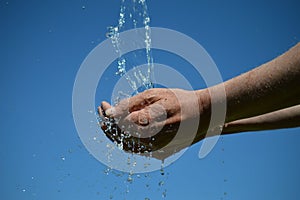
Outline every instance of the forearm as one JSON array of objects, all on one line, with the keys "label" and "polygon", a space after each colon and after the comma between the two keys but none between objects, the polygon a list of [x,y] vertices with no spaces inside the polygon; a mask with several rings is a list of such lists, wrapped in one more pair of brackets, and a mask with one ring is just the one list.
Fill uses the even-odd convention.
[{"label": "forearm", "polygon": [[222,134],[228,134],[240,132],[253,131],[268,130],[286,128],[291,128],[300,126],[300,105],[297,105],[292,107],[280,110],[265,114],[254,117],[239,120],[231,122],[225,124],[222,131]]},{"label": "forearm", "polygon": [[[227,107],[226,118],[226,122],[234,121],[239,119],[252,117],[275,111],[281,109],[300,104],[300,42],[298,44],[282,55],[267,63],[248,72],[227,81],[222,84],[217,85],[200,92],[208,94],[209,95],[202,95],[202,98],[200,106],[204,106],[207,111],[211,108],[211,102],[219,102],[226,101]],[[225,87],[226,99],[214,101],[211,98],[209,94],[213,90],[221,90]]]},{"label": "forearm", "polygon": [[239,119],[255,116],[274,111],[295,105],[300,104],[300,42],[297,45],[282,55],[267,63],[244,74],[243,74],[224,83],[225,89],[226,90],[227,110],[226,121],[228,122]]}]

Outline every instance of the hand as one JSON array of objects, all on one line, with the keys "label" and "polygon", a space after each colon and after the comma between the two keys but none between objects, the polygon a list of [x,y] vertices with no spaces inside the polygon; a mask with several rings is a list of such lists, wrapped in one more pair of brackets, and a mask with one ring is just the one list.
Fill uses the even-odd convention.
[{"label": "hand", "polygon": [[[195,136],[197,141],[204,138],[210,116],[205,108],[209,108],[207,97],[203,98],[204,91],[189,91],[178,89],[166,89],[159,88],[148,90],[133,97],[123,100],[114,107],[106,102],[102,102],[102,105],[98,109],[99,114],[104,120],[101,125],[104,132],[111,140],[119,144],[126,151],[148,155],[151,153],[153,157],[163,159],[186,147],[190,146],[195,140]],[[204,118],[201,122],[201,126],[199,126],[199,117]]]}]

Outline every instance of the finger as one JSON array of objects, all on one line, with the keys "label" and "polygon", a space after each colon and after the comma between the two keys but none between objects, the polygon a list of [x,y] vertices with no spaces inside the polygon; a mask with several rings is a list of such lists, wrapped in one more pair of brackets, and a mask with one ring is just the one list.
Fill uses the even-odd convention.
[{"label": "finger", "polygon": [[105,123],[107,119],[104,115],[104,112],[102,108],[101,107],[100,105],[98,108],[98,112],[99,116],[98,123],[102,130],[105,131],[106,131],[107,127],[107,124]]},{"label": "finger", "polygon": [[110,114],[112,107],[108,102],[104,101],[101,103],[101,107],[103,111],[103,114],[108,117],[110,117],[111,113]]},{"label": "finger", "polygon": [[140,111],[135,111],[126,116],[126,117],[119,122],[121,124],[125,126],[125,127],[129,127],[138,125],[143,126],[147,126],[150,122],[150,116],[147,110],[145,109],[144,109]]},{"label": "finger", "polygon": [[142,96],[143,95],[136,95],[138,96],[134,96],[128,99],[125,99],[121,101],[113,108],[109,110],[108,109],[108,114],[114,116],[112,117],[117,117],[124,116],[130,113],[143,107],[144,105],[144,100]]},{"label": "finger", "polygon": [[168,140],[168,138],[172,137],[172,135],[176,134],[178,130],[178,128],[180,124],[176,118],[168,118],[162,121],[155,121],[151,123],[147,126],[139,126],[138,129],[140,135],[140,139],[141,138],[155,137],[158,140]]},{"label": "finger", "polygon": [[147,126],[138,126],[138,130],[139,134],[138,136],[141,138],[149,138],[154,136],[158,134],[163,128],[165,124],[165,121],[160,122],[156,122],[156,121]]},{"label": "finger", "polygon": [[99,115],[102,120],[100,123],[101,128],[104,132],[107,137],[112,141],[116,140],[116,137],[115,139],[117,125],[115,125],[113,119],[109,119],[105,112],[106,111],[109,109],[111,109],[111,105],[107,102],[104,101],[100,104],[102,105],[98,107],[98,111]]},{"label": "finger", "polygon": [[101,106],[99,106],[97,111],[100,118],[100,119],[104,119],[105,118],[104,113],[104,112]]},{"label": "finger", "polygon": [[140,110],[153,103],[159,100],[159,97],[155,94],[154,90],[148,90],[141,93],[128,99],[125,99],[115,106],[113,112],[113,117],[117,117],[126,115],[135,111],[136,111]]},{"label": "finger", "polygon": [[99,120],[99,124],[101,128],[103,131],[107,129],[107,124],[105,123],[109,120],[105,113],[104,108],[103,110],[103,106],[105,109],[109,108],[110,105],[106,102],[102,102],[101,104],[102,105],[98,107]]},{"label": "finger", "polygon": [[147,90],[137,95],[130,98],[128,106],[129,112],[132,112],[140,110],[152,104],[158,100],[159,98],[155,93],[156,90],[152,89],[148,90]]},{"label": "finger", "polygon": [[[126,128],[125,128],[128,133],[133,136],[139,138],[149,138],[155,135],[160,131],[161,131],[164,126],[165,122],[166,121],[157,122],[155,121],[151,123],[146,125],[149,121],[149,119],[147,122],[147,117],[141,120],[141,115],[137,115],[135,114],[131,117],[134,119],[130,120],[126,120],[128,121],[124,123]],[[140,122],[135,122],[135,123],[132,121],[144,121],[142,122],[146,124],[139,125],[142,123]]]},{"label": "finger", "polygon": [[131,113],[127,116],[124,119],[124,123],[127,124],[134,123],[141,126],[146,126],[154,122],[158,122],[163,121],[167,119],[167,113],[164,107],[161,105],[157,103],[148,106],[141,110],[135,111]]},{"label": "finger", "polygon": [[101,102],[101,106],[104,110],[108,110],[107,109],[111,108],[111,106],[108,102],[104,101]]},{"label": "finger", "polygon": [[100,116],[101,117],[105,117],[106,116],[105,111],[106,110],[110,108],[111,107],[110,104],[104,101],[103,101],[99,107],[98,105],[98,110],[97,111]]},{"label": "finger", "polygon": [[153,104],[147,107],[149,114],[150,118],[150,122],[158,122],[165,121],[167,118],[167,112],[164,106],[159,103],[154,103],[156,104]]}]

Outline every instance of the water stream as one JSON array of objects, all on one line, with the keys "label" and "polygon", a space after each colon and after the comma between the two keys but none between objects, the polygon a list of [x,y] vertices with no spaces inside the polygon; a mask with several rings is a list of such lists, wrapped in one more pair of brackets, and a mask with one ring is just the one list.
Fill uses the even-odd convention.
[{"label": "water stream", "polygon": [[[150,22],[150,18],[148,14],[146,2],[145,0],[121,0],[121,5],[118,23],[116,26],[109,26],[108,31],[106,35],[111,41],[113,45],[118,56],[117,64],[117,68],[116,75],[124,76],[132,90],[135,91],[132,93],[137,94],[139,91],[139,87],[143,85],[143,90],[153,88],[153,59],[151,49],[151,37]],[[138,69],[135,65],[134,60],[126,58],[123,54],[124,44],[120,37],[120,33],[123,31],[138,28],[145,28],[145,35],[142,36],[133,41],[137,48],[142,45],[143,42],[146,47],[144,54],[140,54],[134,53],[134,58],[139,57],[139,59],[143,59],[147,65],[147,70],[143,70]],[[133,68],[133,75],[128,75],[127,70]]]},{"label": "water stream", "polygon": [[[150,19],[147,8],[146,0],[121,0],[121,4],[118,22],[116,26],[109,26],[106,36],[110,39],[115,51],[118,56],[117,60],[116,75],[125,78],[133,92],[130,94],[122,94],[128,97],[138,94],[140,92],[154,87],[153,82],[153,71],[154,69],[152,52],[151,47],[151,38]],[[134,41],[130,41],[139,49],[143,46],[142,52],[138,51],[133,53],[131,57],[124,55],[124,51],[125,45],[120,36],[120,33],[124,31],[137,28],[144,28],[144,35],[142,35]],[[124,182],[126,187],[126,195],[129,191],[131,186],[135,180],[144,177],[149,179],[150,175],[146,174],[143,176],[134,173],[134,168],[137,161],[129,156],[127,162],[128,165],[132,166],[133,170],[128,173]],[[115,120],[105,118],[99,120],[105,124],[108,129],[114,131],[116,135],[120,135],[119,142],[115,142],[119,149],[123,149],[123,140],[126,136],[117,129]],[[158,181],[158,185],[159,189],[162,193],[162,198],[166,198],[166,193],[165,182],[168,177],[165,173],[163,166],[163,160],[161,170],[158,172],[161,176]],[[146,69],[141,70],[141,64],[135,61],[138,59],[142,61],[143,65]],[[108,168],[104,173],[108,175],[112,169]],[[120,99],[114,99],[114,103],[118,103]],[[121,173],[118,177],[122,177],[125,173]],[[146,187],[150,186],[147,182]],[[151,198],[145,197],[146,200]],[[127,73],[130,69],[131,73]],[[116,175],[116,172],[111,173]]]}]

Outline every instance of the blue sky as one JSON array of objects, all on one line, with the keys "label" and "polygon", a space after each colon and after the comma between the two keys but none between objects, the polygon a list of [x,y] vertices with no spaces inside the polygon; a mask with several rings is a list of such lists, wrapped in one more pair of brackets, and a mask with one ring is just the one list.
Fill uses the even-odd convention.
[{"label": "blue sky", "polygon": [[[77,71],[84,59],[92,49],[105,39],[106,27],[115,24],[118,18],[120,2],[116,0],[46,1],[19,1],[9,0],[0,2],[0,87],[2,94],[0,100],[0,159],[0,199],[22,200],[33,199],[115,199],[161,199],[162,193],[166,190],[166,199],[178,200],[185,199],[204,199],[208,200],[223,199],[273,199],[299,199],[300,171],[299,150],[300,128],[246,133],[222,137],[209,156],[201,160],[197,156],[201,143],[194,145],[176,162],[165,169],[166,173],[162,176],[159,172],[150,173],[147,177],[134,177],[133,183],[126,182],[127,175],[117,173],[106,175],[104,171],[106,167],[91,156],[82,144],[77,134],[72,117],[72,90]],[[300,41],[299,12],[299,1],[202,1],[189,0],[181,1],[167,0],[161,1],[153,0],[148,2],[148,7],[151,18],[151,26],[170,28],[184,33],[199,42],[213,58],[225,81],[274,58],[287,50]],[[183,62],[171,60],[166,55],[157,58],[181,71]],[[108,91],[99,91],[95,101],[109,100]],[[200,80],[190,77],[192,85],[196,88],[204,87]],[[164,186],[159,186],[159,181],[164,181]]]}]

